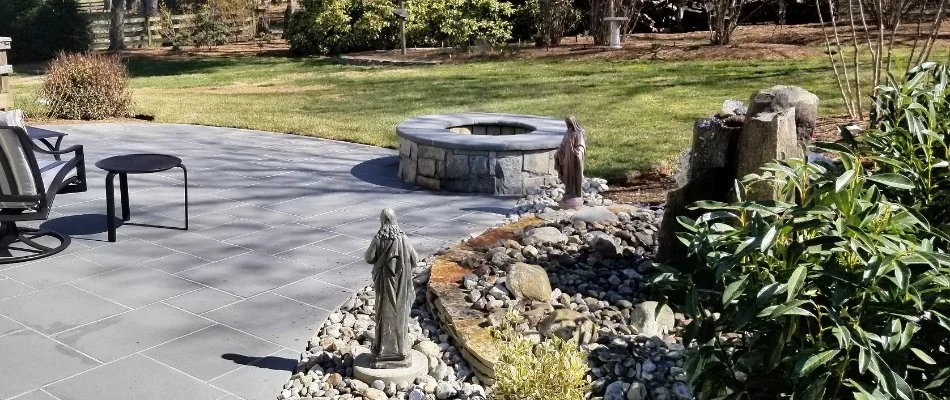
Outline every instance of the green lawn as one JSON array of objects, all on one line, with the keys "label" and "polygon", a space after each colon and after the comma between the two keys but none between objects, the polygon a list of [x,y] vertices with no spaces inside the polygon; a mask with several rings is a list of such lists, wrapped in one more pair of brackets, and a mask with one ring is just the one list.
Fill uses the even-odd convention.
[{"label": "green lawn", "polygon": [[[823,115],[842,113],[843,107],[825,59],[750,62],[714,61],[697,62],[629,61],[502,61],[410,68],[339,66],[323,59],[249,58],[202,58],[183,60],[133,60],[130,65],[136,113],[154,115],[159,122],[191,123],[296,133],[390,147],[396,144],[394,126],[400,121],[420,114],[466,111],[484,111],[534,114],[560,117],[573,113],[588,131],[588,174],[610,178],[622,178],[630,170],[646,171],[672,159],[689,143],[693,120],[715,113],[725,98],[748,99],[754,90],[778,84],[798,84],[820,96]],[[13,86],[19,105],[29,111],[40,81],[27,77],[17,77]]]}]

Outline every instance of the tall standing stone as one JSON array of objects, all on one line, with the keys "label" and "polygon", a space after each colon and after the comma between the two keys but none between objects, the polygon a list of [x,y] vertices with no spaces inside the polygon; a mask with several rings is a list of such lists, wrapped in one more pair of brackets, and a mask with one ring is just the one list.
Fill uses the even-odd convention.
[{"label": "tall standing stone", "polygon": [[[804,158],[805,154],[801,143],[810,140],[815,118],[809,105],[802,102],[792,102],[792,99],[801,99],[807,97],[802,92],[807,93],[803,89],[795,87],[778,86],[755,93],[751,98],[749,110],[739,141],[737,152],[737,178],[741,178],[749,174],[758,172],[763,165],[772,161],[790,158]],[[750,189],[750,197],[762,200],[772,198],[772,188],[761,186]],[[804,111],[799,113],[794,103],[802,103]],[[801,123],[795,119],[801,114]]]},{"label": "tall standing stone", "polygon": [[794,112],[763,112],[748,117],[739,139],[739,149],[737,163],[737,173],[739,178],[758,171],[765,164],[778,159],[795,158],[803,158],[803,151],[797,139]]},{"label": "tall standing stone", "polygon": [[[804,158],[804,153],[801,142],[811,141],[817,118],[819,98],[798,86],[775,86],[752,94],[748,110],[744,118],[733,111],[743,108],[737,102],[727,101],[718,117],[699,122],[695,125],[686,182],[684,186],[669,193],[663,219],[658,233],[659,245],[657,253],[658,260],[674,265],[685,260],[686,248],[675,236],[681,230],[676,217],[683,216],[696,218],[703,210],[688,210],[688,206],[696,201],[707,200],[727,202],[732,199],[733,181],[751,173],[757,173],[765,163],[788,158]],[[754,199],[767,199],[771,197],[771,188],[765,187],[750,188],[750,196]]]},{"label": "tall standing stone", "polygon": [[812,139],[818,115],[819,98],[814,94],[798,86],[789,86],[780,85],[754,93],[748,115],[753,116],[762,112],[791,112],[794,116],[797,140],[808,142]]},{"label": "tall standing stone", "polygon": [[714,117],[706,120],[697,121],[694,126],[692,144],[689,154],[690,160],[687,172],[687,183],[682,187],[669,192],[663,218],[658,233],[658,241],[657,258],[668,263],[677,263],[685,260],[686,248],[675,236],[681,229],[677,220],[677,216],[697,217],[700,211],[688,210],[688,206],[697,201],[703,200],[728,201],[731,193],[732,183],[736,176],[736,154],[742,127],[725,125],[723,120]]}]

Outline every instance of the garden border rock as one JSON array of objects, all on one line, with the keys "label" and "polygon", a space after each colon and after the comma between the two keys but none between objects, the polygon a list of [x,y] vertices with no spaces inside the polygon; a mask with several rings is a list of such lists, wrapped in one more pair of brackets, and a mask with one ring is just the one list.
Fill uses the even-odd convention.
[{"label": "garden border rock", "polygon": [[453,339],[462,357],[469,365],[480,380],[490,385],[494,382],[494,364],[499,356],[488,328],[484,326],[485,321],[484,314],[480,311],[472,309],[464,299],[465,295],[459,288],[459,284],[466,273],[472,270],[459,264],[466,256],[478,251],[485,251],[501,239],[516,239],[518,232],[543,224],[543,220],[532,216],[514,223],[491,229],[479,236],[452,247],[434,260],[431,270],[426,299],[428,309],[438,320],[442,329]]},{"label": "garden border rock", "polygon": [[[516,240],[526,231],[543,225],[548,221],[538,217],[527,217],[518,221],[488,230],[481,235],[456,245],[436,257],[432,264],[426,297],[426,306],[440,324],[441,329],[451,337],[456,345],[462,358],[467,362],[480,381],[490,384],[494,382],[494,365],[500,356],[491,336],[491,332],[484,312],[473,309],[466,299],[460,284],[465,275],[473,272],[472,268],[463,265],[463,260],[475,253],[487,252],[501,240]],[[632,205],[616,205],[607,208],[615,212],[624,211],[637,207]],[[573,213],[573,211],[558,211],[555,213]]]}]

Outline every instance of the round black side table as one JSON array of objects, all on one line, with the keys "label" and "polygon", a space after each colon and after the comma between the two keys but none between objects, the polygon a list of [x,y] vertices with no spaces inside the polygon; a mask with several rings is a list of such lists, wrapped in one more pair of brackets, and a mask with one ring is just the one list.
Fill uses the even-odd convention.
[{"label": "round black side table", "polygon": [[109,157],[96,162],[95,166],[108,172],[106,179],[107,223],[108,227],[108,239],[111,243],[116,241],[116,232],[114,194],[114,177],[118,174],[120,178],[120,190],[122,206],[122,221],[129,221],[131,216],[129,204],[127,174],[142,174],[162,172],[174,168],[181,168],[184,175],[184,198],[185,220],[184,229],[188,230],[188,195],[187,170],[181,159],[174,156],[162,154],[128,154],[117,156]]}]

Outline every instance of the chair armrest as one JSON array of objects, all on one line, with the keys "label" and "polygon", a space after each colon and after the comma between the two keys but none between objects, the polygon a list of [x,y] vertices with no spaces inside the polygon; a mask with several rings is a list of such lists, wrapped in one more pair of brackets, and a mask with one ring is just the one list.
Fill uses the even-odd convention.
[{"label": "chair armrest", "polygon": [[54,155],[60,155],[70,153],[82,153],[82,145],[74,145],[62,150],[55,151],[39,147],[35,143],[31,142],[31,146],[34,152],[43,154]]}]

